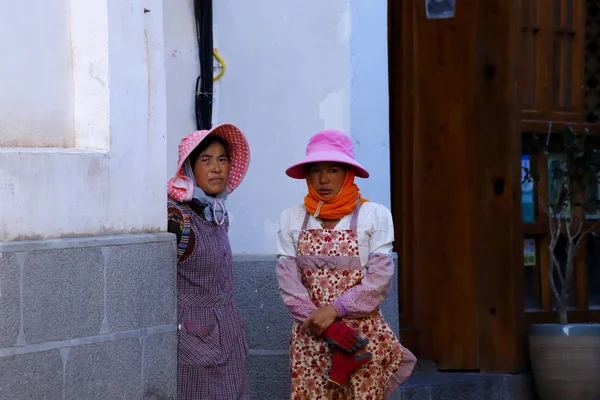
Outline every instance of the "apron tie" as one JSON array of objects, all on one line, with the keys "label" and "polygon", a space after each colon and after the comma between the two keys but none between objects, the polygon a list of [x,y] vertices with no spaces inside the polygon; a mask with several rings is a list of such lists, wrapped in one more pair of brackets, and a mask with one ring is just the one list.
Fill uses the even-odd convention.
[{"label": "apron tie", "polygon": [[315,264],[321,269],[322,269],[326,267],[331,270],[335,270],[337,266],[337,262],[334,256],[318,256],[315,261]]},{"label": "apron tie", "polygon": [[324,203],[321,201],[319,201],[319,202],[314,215],[314,218],[317,218],[320,213],[321,208]]}]

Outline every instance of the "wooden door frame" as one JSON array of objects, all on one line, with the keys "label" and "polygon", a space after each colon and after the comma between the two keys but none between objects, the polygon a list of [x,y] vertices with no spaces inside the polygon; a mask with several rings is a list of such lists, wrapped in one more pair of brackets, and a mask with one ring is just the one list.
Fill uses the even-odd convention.
[{"label": "wooden door frame", "polygon": [[[405,266],[412,265],[412,248],[410,240],[412,232],[412,198],[409,191],[412,186],[412,135],[402,135],[402,132],[411,132],[415,130],[415,121],[412,106],[418,107],[418,103],[413,103],[417,92],[414,86],[417,82],[413,77],[413,64],[408,60],[415,60],[414,53],[416,49],[412,33],[414,29],[414,18],[402,18],[407,15],[414,15],[412,2],[408,1],[399,2],[390,0],[388,4],[388,59],[390,75],[390,148],[392,211],[395,223],[395,250],[398,254],[399,278],[399,291],[400,329],[403,344],[422,357],[427,357],[426,349],[422,348],[419,342],[419,335],[413,320],[413,280],[412,269]],[[395,79],[396,73],[399,67],[400,79]],[[400,157],[395,156],[399,151]]]}]

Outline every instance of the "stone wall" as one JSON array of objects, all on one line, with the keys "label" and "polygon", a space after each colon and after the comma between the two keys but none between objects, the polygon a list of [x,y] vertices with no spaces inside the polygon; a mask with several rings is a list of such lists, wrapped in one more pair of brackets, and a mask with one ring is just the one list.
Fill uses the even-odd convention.
[{"label": "stone wall", "polygon": [[[0,372],[0,399],[18,400],[23,399],[176,399],[176,337],[175,256],[174,235],[165,233],[14,242],[0,242]],[[245,321],[249,347],[249,377],[254,399],[276,400],[289,398],[289,340],[292,320],[279,295],[275,270],[276,256],[238,255],[234,257],[235,286],[238,309]],[[384,314],[398,334],[397,288],[396,284],[382,308]]]},{"label": "stone wall", "polygon": [[15,242],[0,242],[0,372],[0,399],[135,399],[139,398],[176,399],[176,349],[175,244],[173,235],[163,233]]}]

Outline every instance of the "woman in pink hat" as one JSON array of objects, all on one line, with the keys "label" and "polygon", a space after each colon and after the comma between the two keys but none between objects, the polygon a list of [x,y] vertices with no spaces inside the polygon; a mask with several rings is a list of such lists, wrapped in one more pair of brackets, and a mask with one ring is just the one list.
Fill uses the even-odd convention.
[{"label": "woman in pink hat", "polygon": [[184,138],[179,146],[179,158],[176,175],[168,183],[168,230],[177,235],[177,298],[178,348],[178,399],[244,400],[250,398],[246,366],[247,346],[243,322],[237,313],[233,292],[233,280],[232,257],[228,236],[228,216],[225,206],[226,197],[240,184],[248,168],[251,153],[246,138],[238,128],[229,124],[222,124],[209,131],[197,131]]},{"label": "woman in pink hat", "polygon": [[392,258],[393,224],[391,214],[385,206],[368,201],[362,197],[354,180],[355,176],[368,179],[369,173],[355,160],[352,141],[346,134],[328,129],[311,137],[306,150],[306,157],[286,170],[286,174],[294,179],[306,179],[308,192],[302,205],[285,210],[281,216],[278,249],[277,275],[282,298],[294,320],[291,338],[290,359],[292,381],[291,399],[386,399],[410,376],[417,360],[410,351],[402,346],[378,308],[391,290],[394,265]]}]

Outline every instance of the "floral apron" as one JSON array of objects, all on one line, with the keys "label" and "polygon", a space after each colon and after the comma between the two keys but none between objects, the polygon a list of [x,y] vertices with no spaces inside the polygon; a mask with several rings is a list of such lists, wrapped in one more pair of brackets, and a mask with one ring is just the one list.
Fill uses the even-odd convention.
[{"label": "floral apron", "polygon": [[[291,399],[295,400],[314,399],[366,399],[377,400],[387,398],[400,384],[404,379],[401,366],[405,349],[403,348],[378,308],[365,317],[358,319],[341,319],[342,322],[355,329],[370,340],[366,348],[373,356],[371,361],[352,373],[348,382],[341,388],[328,381],[332,354],[329,346],[322,338],[309,334],[302,330],[302,324],[295,320],[291,337],[290,354],[291,360],[290,364],[292,380]],[[320,229],[306,230],[310,215],[306,214],[297,244],[297,262],[302,281],[315,305],[321,307],[330,304],[350,288],[360,283],[364,275],[359,257],[357,227],[360,204],[353,213],[349,230]]]}]

